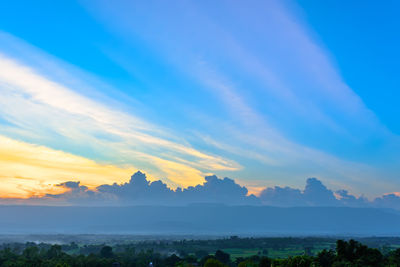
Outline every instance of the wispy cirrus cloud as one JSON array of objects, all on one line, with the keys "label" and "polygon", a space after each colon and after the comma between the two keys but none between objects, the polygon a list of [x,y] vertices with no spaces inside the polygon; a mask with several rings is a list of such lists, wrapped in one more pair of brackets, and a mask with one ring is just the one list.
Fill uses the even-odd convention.
[{"label": "wispy cirrus cloud", "polygon": [[[399,186],[395,173],[398,168],[394,163],[389,168],[387,163],[393,155],[393,147],[399,147],[399,139],[386,128],[342,77],[334,59],[293,3],[275,1],[263,2],[252,1],[246,6],[239,2],[222,1],[217,4],[211,2],[179,1],[173,6],[161,3],[136,4],[126,1],[112,5],[105,1],[93,7],[89,2],[85,5],[105,26],[114,31],[115,35],[124,40],[126,46],[135,48],[144,46],[158,56],[158,60],[190,80],[189,86],[201,91],[207,100],[217,100],[211,112],[204,112],[199,108],[206,131],[196,130],[200,136],[212,136],[202,140],[222,154],[229,155],[245,167],[239,172],[245,182],[249,173],[257,175],[262,183],[276,183],[289,180],[296,185],[304,175],[324,177],[335,187],[346,184],[358,192],[388,191],[390,184]],[[139,71],[139,67],[131,63],[127,71]],[[222,131],[213,130],[213,125],[219,125]],[[370,187],[366,181],[374,181],[374,188]],[[185,12],[176,14],[176,6]],[[152,75],[143,71],[141,76]],[[200,104],[192,101],[193,107]],[[140,14],[149,14],[146,18]],[[245,159],[252,159],[251,164]]]},{"label": "wispy cirrus cloud", "polygon": [[[90,98],[78,88],[68,86],[59,81],[52,80],[52,75],[58,69],[48,70],[45,74],[35,69],[33,63],[28,64],[0,52],[0,92],[2,96],[0,102],[1,133],[10,137],[47,146],[49,150],[41,147],[27,154],[27,159],[21,154],[18,158],[18,153],[24,154],[25,150],[12,149],[17,146],[9,147],[9,158],[15,160],[13,169],[4,169],[2,174],[11,179],[18,174],[17,166],[22,170],[30,168],[29,177],[35,177],[41,181],[58,181],[62,169],[65,173],[61,176],[74,174],[76,177],[81,170],[84,177],[82,181],[89,184],[96,184],[105,179],[109,180],[112,170],[116,176],[125,169],[117,166],[137,166],[166,177],[174,186],[187,186],[197,184],[203,181],[203,173],[215,170],[237,170],[241,166],[234,161],[193,148],[188,142],[184,142],[181,137],[173,137],[172,131],[148,122],[119,108],[115,99],[111,100],[112,105],[108,105],[102,98]],[[49,159],[53,164],[46,173],[45,166],[41,164],[46,161],[45,157],[52,155],[50,148],[54,148],[82,156],[76,156],[80,161],[80,170],[74,169],[72,164],[63,166],[61,161]],[[98,171],[91,170],[98,175],[96,183],[94,177],[85,172],[85,163],[87,169],[98,167]],[[101,164],[94,161],[110,164],[110,171],[105,171]],[[27,144],[18,143],[20,147],[31,150],[35,147]],[[40,162],[34,160],[34,152],[42,155]],[[24,193],[17,190],[14,185],[14,190],[6,190],[11,194]],[[2,142],[8,143],[17,141],[3,137]],[[26,46],[26,53],[34,53],[35,51]],[[64,154],[53,152],[60,160]],[[56,163],[61,165],[59,171],[54,171]],[[3,151],[3,160],[7,158],[7,152]],[[2,39],[12,38],[4,33]],[[34,169],[35,161],[38,166],[35,173]],[[107,178],[101,175],[102,172],[107,173]],[[59,68],[64,71],[62,67],[53,62]],[[37,55],[36,60],[40,60],[41,56]]]},{"label": "wispy cirrus cloud", "polygon": [[[102,44],[102,51],[139,81],[140,90],[116,89],[97,79],[31,47],[9,35],[0,32],[0,133],[8,137],[65,151],[90,159],[122,168],[132,165],[164,180],[174,187],[198,184],[204,181],[204,174],[215,172],[226,177],[233,171],[242,185],[251,184],[255,191],[266,185],[286,184],[297,186],[308,176],[322,177],[331,186],[340,188],[344,185],[353,192],[375,194],[391,191],[393,186],[400,186],[396,174],[399,165],[394,164],[400,142],[378,119],[344,80],[332,57],[303,18],[282,2],[275,1],[263,2],[252,1],[247,5],[230,1],[212,2],[178,1],[173,4],[148,1],[144,3],[125,1],[111,4],[107,1],[99,1],[95,4],[83,2],[115,37],[111,46]],[[144,92],[144,102],[134,100],[139,90]]]}]

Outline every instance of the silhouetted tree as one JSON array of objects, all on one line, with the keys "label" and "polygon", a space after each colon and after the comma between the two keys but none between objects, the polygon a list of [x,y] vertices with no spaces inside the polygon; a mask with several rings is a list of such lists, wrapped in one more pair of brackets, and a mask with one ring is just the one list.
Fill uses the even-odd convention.
[{"label": "silhouetted tree", "polygon": [[396,250],[389,253],[388,258],[388,263],[392,266],[400,266],[400,248]]},{"label": "silhouetted tree", "polygon": [[328,267],[332,266],[332,265],[335,260],[336,256],[334,251],[325,249],[318,253],[316,261],[321,267]]},{"label": "silhouetted tree", "polygon": [[63,253],[60,245],[54,244],[56,245],[52,245],[50,249],[47,252],[47,257],[50,259],[56,259],[61,257]]},{"label": "silhouetted tree", "polygon": [[224,267],[227,265],[225,265],[216,259],[212,258],[210,258],[205,262],[204,267]]},{"label": "silhouetted tree", "polygon": [[207,251],[203,250],[198,250],[196,251],[195,252],[195,256],[200,259],[205,257],[209,255],[209,253]]},{"label": "silhouetted tree", "polygon": [[101,249],[100,253],[101,257],[108,258],[114,257],[113,256],[112,247],[108,246],[103,246]]},{"label": "silhouetted tree", "polygon": [[165,261],[164,260],[166,266],[172,266],[172,267],[176,265],[180,260],[181,262],[181,258],[176,255],[177,254],[172,254],[172,255],[166,258]]},{"label": "silhouetted tree", "polygon": [[262,257],[259,263],[259,267],[270,267],[271,265],[271,259],[267,257]]},{"label": "silhouetted tree", "polygon": [[230,256],[229,254],[224,252],[221,250],[217,250],[215,254],[215,257],[216,259],[224,264],[228,264],[230,261]]}]

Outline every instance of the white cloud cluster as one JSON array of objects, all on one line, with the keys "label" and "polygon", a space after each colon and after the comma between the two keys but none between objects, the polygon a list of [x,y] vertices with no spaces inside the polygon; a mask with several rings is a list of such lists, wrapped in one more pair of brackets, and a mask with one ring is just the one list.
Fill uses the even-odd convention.
[{"label": "white cloud cluster", "polygon": [[160,180],[150,182],[144,173],[139,171],[132,175],[129,182],[119,184],[115,183],[111,185],[107,184],[101,185],[94,190],[89,189],[78,181],[69,181],[56,185],[68,190],[60,194],[48,194],[41,199],[49,203],[57,204],[97,205],[185,205],[199,203],[216,203],[230,205],[255,205],[260,204],[259,200],[253,195],[248,196],[248,191],[246,188],[236,184],[234,180],[228,178],[220,179],[216,176],[206,176],[203,184],[182,189],[178,188],[174,190],[170,188]]},{"label": "white cloud cluster", "polygon": [[260,194],[259,198],[264,204],[274,206],[292,207],[297,206],[335,206],[358,207],[372,205],[373,203],[362,197],[358,197],[351,195],[345,190],[339,190],[335,192],[329,189],[319,180],[315,178],[310,178],[306,180],[306,185],[304,190],[297,189],[289,187],[282,187],[276,186],[272,188],[265,188]]},{"label": "white cloud cluster", "polygon": [[[363,197],[357,197],[350,194],[345,190],[334,191],[329,189],[319,180],[315,178],[308,178],[304,190],[288,187],[281,187],[277,186],[264,189],[259,196],[249,195],[246,187],[238,185],[233,179],[227,178],[221,179],[214,175],[205,177],[205,182],[196,186],[191,186],[187,188],[178,188],[173,190],[160,180],[150,182],[144,173],[139,171],[132,175],[129,182],[119,184],[115,183],[111,185],[107,184],[101,185],[94,189],[90,189],[76,181],[68,181],[56,185],[67,190],[63,193],[55,194],[48,194],[43,197],[37,197],[25,200],[25,204],[45,203],[51,205],[83,205],[100,206],[107,205],[118,206],[141,205],[182,206],[201,203],[220,204],[233,206],[238,205],[261,205],[283,207],[369,207],[395,209],[400,209],[400,195],[396,193],[386,194],[371,201]],[[0,202],[6,203],[7,199]]]}]

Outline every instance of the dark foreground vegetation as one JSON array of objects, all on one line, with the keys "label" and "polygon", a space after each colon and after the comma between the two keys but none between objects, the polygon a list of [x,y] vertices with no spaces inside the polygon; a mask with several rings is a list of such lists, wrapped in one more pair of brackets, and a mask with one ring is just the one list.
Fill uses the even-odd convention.
[{"label": "dark foreground vegetation", "polygon": [[[241,267],[266,266],[280,266],[295,267],[320,266],[324,267],[333,266],[355,266],[359,267],[400,266],[400,249],[397,243],[399,239],[381,239],[377,238],[365,239],[373,248],[352,239],[333,242],[331,238],[244,238],[232,237],[227,239],[207,240],[153,241],[143,241],[134,243],[96,244],[79,244],[72,242],[64,245],[43,243],[7,243],[0,245],[0,266],[56,266],[60,267],[75,266],[111,266],[115,267],[122,266],[154,267],[159,266],[201,266],[212,267],[237,266]],[[389,244],[388,240],[394,241]]]}]

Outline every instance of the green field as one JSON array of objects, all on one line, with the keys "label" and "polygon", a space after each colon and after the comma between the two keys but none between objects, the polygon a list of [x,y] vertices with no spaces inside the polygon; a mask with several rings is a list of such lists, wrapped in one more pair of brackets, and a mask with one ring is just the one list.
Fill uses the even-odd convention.
[{"label": "green field", "polygon": [[[253,249],[231,248],[223,249],[223,251],[231,255],[232,259],[249,257],[258,255],[259,256],[267,256],[270,258],[286,258],[290,256],[294,256],[303,255],[307,252],[303,247],[287,247],[289,248],[277,249],[270,248],[264,249]],[[320,244],[310,249],[311,255],[315,255],[324,249],[331,249],[334,243],[330,244]]]}]

